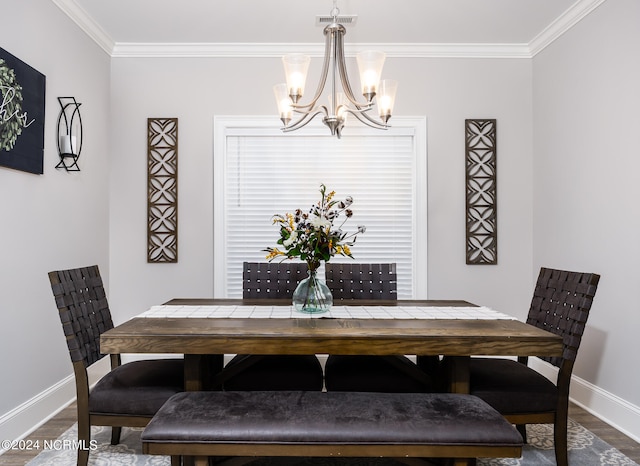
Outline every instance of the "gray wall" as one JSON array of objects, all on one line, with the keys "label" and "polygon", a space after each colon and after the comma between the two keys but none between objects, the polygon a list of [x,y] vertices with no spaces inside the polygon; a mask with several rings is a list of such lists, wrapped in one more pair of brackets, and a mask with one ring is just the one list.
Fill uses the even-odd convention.
[{"label": "gray wall", "polygon": [[[637,142],[640,125],[640,59],[640,3],[636,0],[614,0],[606,2],[534,59],[534,159],[533,182],[534,189],[533,242],[534,269],[542,265],[597,272],[602,275],[594,306],[574,373],[596,387],[619,396],[636,407],[640,406],[640,372],[634,369],[638,362],[640,315],[634,294],[640,282],[640,272],[637,267],[640,254],[638,200],[640,196],[640,160]],[[594,395],[590,400],[599,410],[599,397]]]},{"label": "gray wall", "polygon": [[[279,126],[271,85],[283,79],[279,59],[152,58],[146,59],[114,58],[112,66],[112,116],[111,263],[111,301],[125,319],[155,303],[177,296],[211,296],[213,288],[212,230],[213,226],[213,115],[272,115],[274,128]],[[385,72],[402,83],[395,112],[399,115],[426,115],[428,121],[429,269],[428,296],[432,298],[459,298],[482,303],[525,316],[531,291],[531,165],[532,127],[531,80],[531,61],[524,59],[388,59]],[[464,183],[464,118],[497,118],[499,139],[499,212],[500,262],[498,266],[465,266]],[[146,119],[150,117],[179,117],[179,171],[180,175],[179,210],[179,263],[172,265],[147,264],[145,255],[146,229]]]},{"label": "gray wall", "polygon": [[[3,374],[0,392],[0,438],[9,439],[2,427],[14,421],[11,411],[35,397],[46,398],[44,390],[57,391],[53,386],[71,373],[71,364],[46,273],[56,269],[75,267],[85,264],[98,264],[106,278],[109,274],[108,239],[108,134],[110,58],[49,0],[2,0],[3,15],[0,30],[0,46],[44,74],[46,79],[44,175],[35,175],[0,167],[0,308],[2,323],[0,327],[0,366]],[[56,147],[56,123],[60,107],[57,101],[58,96],[75,96],[80,103],[86,138],[79,163],[82,172],[68,173],[53,168],[59,160]],[[34,426],[18,422],[11,429],[26,429]],[[69,400],[73,391],[62,395]]]}]

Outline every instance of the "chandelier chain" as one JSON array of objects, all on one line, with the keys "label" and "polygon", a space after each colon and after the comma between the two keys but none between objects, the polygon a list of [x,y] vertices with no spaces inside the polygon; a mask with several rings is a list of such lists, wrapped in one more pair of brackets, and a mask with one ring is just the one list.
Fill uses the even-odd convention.
[{"label": "chandelier chain", "polygon": [[330,15],[334,18],[334,22],[336,19],[339,15],[340,11],[338,7],[337,6],[337,0],[333,0],[333,7],[330,13]]}]

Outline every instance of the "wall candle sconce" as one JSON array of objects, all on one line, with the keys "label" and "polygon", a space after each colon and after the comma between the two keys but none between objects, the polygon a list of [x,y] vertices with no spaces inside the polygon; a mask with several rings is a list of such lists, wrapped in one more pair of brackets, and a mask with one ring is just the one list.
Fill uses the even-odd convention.
[{"label": "wall candle sconce", "polygon": [[76,102],[75,97],[57,97],[61,108],[57,123],[57,145],[60,161],[55,168],[63,168],[67,171],[81,171],[77,163],[79,158],[82,146],[83,134],[81,115],[79,109],[81,103]]}]

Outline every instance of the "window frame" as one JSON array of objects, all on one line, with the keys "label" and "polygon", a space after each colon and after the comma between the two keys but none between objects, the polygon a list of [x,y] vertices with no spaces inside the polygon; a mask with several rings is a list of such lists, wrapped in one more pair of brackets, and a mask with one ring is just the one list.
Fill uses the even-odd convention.
[{"label": "window frame", "polygon": [[[213,291],[213,297],[226,298],[226,255],[223,248],[226,231],[226,223],[224,203],[225,189],[225,176],[227,169],[227,142],[229,137],[262,135],[287,138],[274,123],[274,116],[231,116],[222,115],[214,117],[213,128]],[[413,299],[428,299],[427,212],[428,201],[427,178],[427,126],[426,117],[394,117],[391,128],[385,131],[375,130],[361,125],[348,127],[348,131],[359,135],[388,133],[388,136],[411,135],[413,140],[414,174],[414,213],[413,226],[415,233],[412,246],[414,253],[413,268],[411,276]],[[329,130],[320,123],[320,125],[311,124],[296,132],[300,134],[325,134]]]}]

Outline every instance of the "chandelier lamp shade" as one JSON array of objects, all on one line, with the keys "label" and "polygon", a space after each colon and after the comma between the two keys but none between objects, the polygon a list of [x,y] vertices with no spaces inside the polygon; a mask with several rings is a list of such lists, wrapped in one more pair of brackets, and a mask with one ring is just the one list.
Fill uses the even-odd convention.
[{"label": "chandelier lamp shade", "polygon": [[[282,58],[287,82],[273,86],[280,118],[283,124],[282,131],[289,132],[302,128],[317,116],[322,115],[322,121],[330,130],[333,136],[341,137],[343,128],[349,113],[365,125],[378,129],[389,129],[388,122],[392,115],[397,88],[397,80],[380,80],[386,55],[379,51],[362,51],[357,54],[356,59],[360,75],[361,91],[364,101],[356,99],[350,83],[345,62],[344,43],[345,27],[338,21],[339,10],[335,4],[331,12],[331,22],[324,29],[325,41],[324,60],[318,85],[314,95],[308,103],[303,103],[302,99],[305,93],[305,85],[311,57],[303,54],[289,54]],[[326,102],[319,102],[328,84],[328,98]],[[371,116],[376,106],[380,122]]]}]

